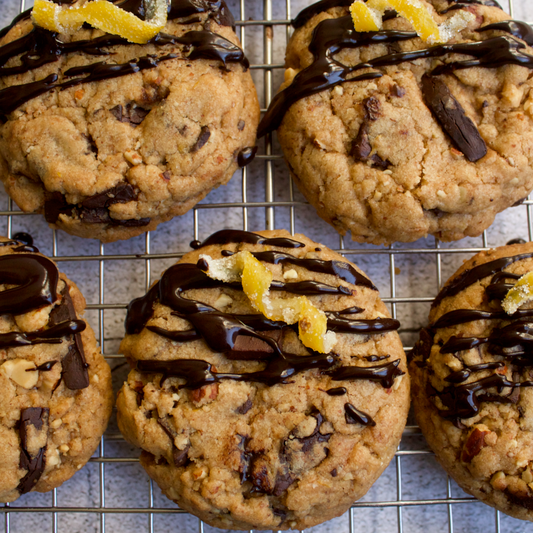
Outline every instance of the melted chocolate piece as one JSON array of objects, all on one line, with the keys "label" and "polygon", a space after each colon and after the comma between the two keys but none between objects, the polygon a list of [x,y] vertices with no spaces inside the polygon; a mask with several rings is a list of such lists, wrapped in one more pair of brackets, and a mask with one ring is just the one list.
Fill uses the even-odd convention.
[{"label": "melted chocolate piece", "polygon": [[516,238],[507,242],[506,245],[521,244],[525,244],[526,242],[524,239],[520,238]]},{"label": "melted chocolate piece", "polygon": [[245,414],[253,407],[253,403],[249,397],[246,402],[237,408],[235,411],[238,414],[244,415]]},{"label": "melted chocolate piece", "polygon": [[107,208],[111,205],[118,203],[126,203],[136,199],[137,195],[132,185],[128,183],[121,183],[107,190],[92,196],[82,201],[81,204],[84,208],[92,209],[97,208]]},{"label": "melted chocolate piece", "polygon": [[21,445],[20,461],[19,467],[27,472],[20,481],[17,489],[20,494],[24,494],[32,490],[35,485],[39,480],[45,468],[45,463],[46,445],[39,449],[36,455],[32,456],[28,450],[28,441],[30,437],[30,426],[34,427],[36,431],[41,431],[44,425],[48,425],[49,408],[30,407],[21,410],[21,414],[19,430]]},{"label": "melted chocolate piece", "polygon": [[338,388],[333,388],[326,391],[325,391],[328,395],[333,396],[339,396],[344,395],[347,393],[347,389],[344,387],[336,387]]},{"label": "melted chocolate piece", "polygon": [[464,154],[469,161],[474,162],[479,160],[487,154],[487,149],[486,145],[473,121],[467,116],[462,106],[452,94],[446,84],[440,78],[424,75],[422,78],[422,92],[426,103],[439,122],[443,129],[450,137],[455,147]]},{"label": "melted chocolate piece", "polygon": [[380,365],[365,367],[342,367],[325,373],[333,379],[337,381],[346,380],[356,380],[361,379],[379,382],[383,388],[389,388],[393,385],[395,378],[404,374],[402,370],[398,368],[401,361],[399,359],[382,365]]},{"label": "melted chocolate piece", "polygon": [[360,424],[364,426],[371,427],[375,426],[376,422],[372,418],[371,416],[357,409],[350,403],[346,403],[344,407],[345,413],[345,419],[348,424]]},{"label": "melted chocolate piece", "polygon": [[286,248],[300,248],[305,246],[303,243],[289,238],[267,238],[252,232],[237,230],[221,230],[214,233],[203,242],[197,241],[192,241],[190,245],[193,249],[197,249],[212,245],[223,245],[233,243],[238,243],[261,244],[271,246]]},{"label": "melted chocolate piece", "polygon": [[89,378],[83,345],[80,333],[86,328],[85,321],[77,320],[76,312],[69,291],[68,285],[65,286],[61,293],[62,299],[61,303],[53,308],[49,318],[49,331],[62,324],[76,323],[79,329],[74,332],[74,342],[70,345],[67,353],[63,358],[61,362],[62,366],[62,372],[61,377],[64,382],[66,387],[72,390],[78,390],[83,389],[89,386]]},{"label": "melted chocolate piece", "polygon": [[141,123],[151,110],[136,106],[133,102],[129,102],[126,106],[118,105],[110,109],[110,112],[116,117],[118,121],[131,124],[134,128]]},{"label": "melted chocolate piece", "polygon": [[40,255],[28,254],[12,254],[0,256],[0,283],[5,284],[18,285],[17,287],[5,290],[0,293],[0,314],[7,314],[20,315],[53,303],[57,298],[58,269],[52,261]]},{"label": "melted chocolate piece", "polygon": [[202,126],[200,134],[195,144],[192,146],[191,151],[193,153],[201,149],[208,141],[210,137],[211,133],[208,127],[206,126]]},{"label": "melted chocolate piece", "polygon": [[242,168],[250,164],[254,159],[258,150],[258,146],[251,147],[246,147],[242,149],[239,153],[237,157],[237,162],[239,167]]},{"label": "melted chocolate piece", "polygon": [[[344,49],[361,47],[379,43],[395,43],[399,41],[417,38],[417,33],[386,30],[374,32],[355,32],[350,14],[341,18],[323,20],[314,28],[309,49],[314,58],[313,63],[298,73],[291,84],[275,96],[259,126],[258,137],[263,136],[279,127],[287,110],[297,101],[342,83],[378,78],[383,75],[380,71],[374,70],[353,78],[352,74],[362,69],[387,67],[422,58],[437,58],[453,54],[462,54],[472,56],[477,59],[461,61],[451,61],[436,67],[429,75],[433,76],[451,72],[455,70],[479,66],[491,68],[512,64],[533,68],[533,57],[524,51],[525,45],[514,37],[514,33],[518,33],[523,38],[530,38],[527,29],[509,24],[510,35],[498,37],[479,42],[461,43],[434,46],[419,50],[389,54],[371,59],[364,63],[348,66],[335,59],[335,55]],[[351,2],[342,0],[324,0],[304,10],[293,22],[294,27],[300,27],[317,13],[336,6],[348,6]],[[497,29],[506,31],[507,27],[501,24]],[[476,157],[481,153],[478,148],[474,153]],[[487,0],[478,0],[472,3],[480,3]],[[365,151],[365,146],[361,144],[361,149]]]}]

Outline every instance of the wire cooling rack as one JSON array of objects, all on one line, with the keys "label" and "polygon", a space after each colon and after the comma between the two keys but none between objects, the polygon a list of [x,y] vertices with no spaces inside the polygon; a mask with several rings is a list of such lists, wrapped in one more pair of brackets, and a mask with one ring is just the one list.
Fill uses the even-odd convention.
[{"label": "wire cooling rack", "polygon": [[[285,228],[294,233],[300,231],[342,253],[362,267],[378,286],[393,315],[403,323],[400,331],[405,347],[409,349],[427,318],[430,303],[441,285],[467,257],[478,251],[518,238],[533,240],[533,201],[528,200],[498,216],[493,226],[479,238],[444,244],[430,238],[408,245],[399,244],[389,247],[358,245],[340,237],[326,224],[321,221],[292,184],[275,139],[269,136],[259,143],[259,154],[251,165],[237,173],[228,186],[213,192],[191,212],[159,227],[157,231],[123,242],[105,245],[50,230],[40,216],[22,214],[4,193],[0,193],[0,232],[10,237],[15,232],[26,231],[32,234],[41,251],[55,258],[67,275],[80,286],[88,301],[87,318],[95,330],[103,351],[113,370],[115,390],[119,388],[127,373],[127,364],[117,352],[122,335],[126,304],[134,297],[141,296],[155,278],[186,251],[191,240],[204,238],[214,230],[226,227],[250,230]],[[28,493],[12,504],[1,506],[4,533],[36,531],[69,532],[114,532],[145,531],[151,533],[172,530],[186,533],[216,531],[168,501],[145,475],[138,462],[138,451],[123,441],[113,420],[96,453],[87,466],[59,488],[48,494]],[[512,519],[478,502],[461,491],[440,469],[411,416],[394,460],[370,491],[343,516],[309,530],[316,533],[364,531],[370,533],[385,531],[412,532],[533,532],[533,524]],[[310,0],[234,0],[229,3],[237,19],[239,37],[252,64],[251,69],[264,112],[283,76],[284,49],[291,32],[290,21]],[[513,18],[533,20],[533,8],[528,0],[510,0],[505,6]],[[19,12],[31,6],[23,0],[20,6],[11,0],[0,0],[0,24],[5,25]]]}]

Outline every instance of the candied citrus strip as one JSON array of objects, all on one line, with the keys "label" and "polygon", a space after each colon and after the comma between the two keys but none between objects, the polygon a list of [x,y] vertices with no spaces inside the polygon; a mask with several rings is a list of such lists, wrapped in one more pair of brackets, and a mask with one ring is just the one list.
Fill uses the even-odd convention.
[{"label": "candied citrus strip", "polygon": [[502,302],[503,309],[510,315],[515,313],[519,307],[529,301],[533,300],[533,270],[520,277],[514,286],[510,289]]},{"label": "candied citrus strip", "polygon": [[440,42],[440,31],[438,25],[425,5],[419,0],[368,0],[367,5],[370,8],[379,10],[383,13],[388,8],[393,8],[402,16],[410,21],[418,35],[425,41],[432,43],[436,43]]},{"label": "candied citrus strip", "polygon": [[363,32],[378,31],[382,26],[381,12],[370,9],[367,5],[361,1],[355,1],[350,7],[350,11],[356,31]]},{"label": "candied citrus strip", "polygon": [[210,278],[228,282],[241,280],[243,291],[249,299],[253,307],[259,311],[270,320],[281,321],[290,324],[299,323],[299,338],[305,346],[321,353],[329,353],[337,340],[334,332],[327,332],[327,318],[324,312],[315,307],[306,296],[283,299],[271,299],[269,288],[272,281],[272,273],[248,251],[244,251],[225,258],[214,260],[209,256],[203,255],[199,256],[209,264],[206,273]]},{"label": "candied citrus strip", "polygon": [[58,5],[48,0],[35,0],[32,16],[35,23],[40,26],[51,31],[70,34],[80,29],[85,21],[92,26],[105,32],[118,35],[134,43],[143,44],[147,42],[160,32],[166,24],[167,12],[167,5],[166,0],[154,0],[153,17],[149,20],[143,21],[131,13],[125,11],[107,0],[96,0],[87,2],[83,5],[70,7]]}]

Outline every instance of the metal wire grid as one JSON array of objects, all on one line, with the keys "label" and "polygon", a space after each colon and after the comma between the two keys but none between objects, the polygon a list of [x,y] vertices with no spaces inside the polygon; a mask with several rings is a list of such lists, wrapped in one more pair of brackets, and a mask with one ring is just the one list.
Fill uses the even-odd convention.
[{"label": "metal wire grid", "polygon": [[[437,498],[420,498],[404,497],[406,483],[404,479],[408,470],[404,468],[406,458],[422,459],[432,455],[425,445],[416,424],[407,426],[392,466],[393,472],[388,489],[387,497],[355,503],[342,520],[344,525],[342,529],[353,533],[359,530],[360,514],[363,509],[396,509],[396,528],[399,533],[406,531],[426,529],[423,514],[405,527],[404,515],[410,508],[445,507],[447,516],[447,529],[450,533],[463,531],[453,516],[463,506],[481,506],[485,516],[492,514],[491,528],[484,527],[484,531],[532,531],[529,524],[511,519],[478,503],[472,498],[458,492],[449,478],[445,481],[445,494]],[[7,503],[0,508],[4,516],[4,533],[12,533],[12,516],[25,513],[41,513],[51,518],[52,533],[61,532],[60,517],[68,515],[76,517],[84,513],[95,514],[99,517],[96,531],[106,533],[106,517],[116,514],[143,515],[146,531],[153,533],[157,530],[155,518],[161,515],[175,514],[182,515],[186,512],[175,507],[155,506],[157,488],[149,481],[145,506],[118,507],[106,505],[106,497],[109,493],[109,478],[106,474],[106,465],[115,464],[139,463],[136,456],[105,454],[110,444],[123,441],[120,434],[113,430],[107,432],[101,440],[98,451],[90,461],[98,470],[98,494],[95,505],[84,507],[59,505],[58,489],[51,492],[49,504],[25,505],[25,497],[11,505]],[[282,159],[270,134],[262,144],[264,148],[256,160],[263,163],[262,173],[264,193],[264,201],[249,201],[249,171],[246,167],[240,171],[240,198],[230,202],[202,203],[193,210],[190,240],[201,238],[200,225],[206,209],[236,209],[242,212],[242,229],[249,230],[250,209],[264,209],[264,229],[275,229],[276,208],[288,209],[288,218],[284,219],[287,229],[294,233],[298,222],[297,209],[307,204],[297,199],[292,181],[288,180],[288,200],[276,200],[275,190],[278,178],[275,174],[276,161]],[[236,26],[245,52],[250,53],[247,30],[256,26],[262,33],[263,49],[262,62],[252,63],[251,70],[263,76],[262,87],[257,86],[264,112],[277,86],[274,82],[274,73],[284,68],[282,63],[274,64],[275,28],[281,29],[287,40],[291,33],[290,19],[294,16],[290,0],[235,0],[240,16]],[[112,261],[144,263],[144,289],[148,289],[152,280],[153,261],[179,258],[183,252],[151,253],[153,237],[149,232],[144,238],[144,249],[142,253],[106,253],[106,245],[100,244],[96,254],[66,255],[59,252],[60,235],[53,231],[51,254],[57,262],[96,262],[98,266],[98,286],[97,303],[88,305],[88,309],[97,314],[96,327],[98,340],[107,360],[113,365],[121,362],[122,356],[108,349],[109,341],[106,337],[106,312],[125,309],[127,303],[106,303],[107,288],[105,265]],[[382,299],[390,306],[393,317],[403,319],[398,307],[419,304],[430,304],[432,295],[398,296],[398,279],[397,258],[413,256],[421,258],[432,257],[435,261],[435,295],[447,276],[443,276],[443,265],[447,258],[456,254],[470,255],[489,247],[489,236],[484,231],[480,246],[464,246],[444,247],[437,241],[422,248],[399,245],[382,248],[346,245],[343,238],[339,237],[337,251],[351,258],[380,255],[388,257],[390,295]],[[9,198],[6,210],[0,212],[0,218],[5,224],[7,236],[12,237],[14,218],[31,216],[18,211]],[[533,200],[529,199],[519,208],[525,211],[528,238],[533,241]],[[178,531],[197,531],[201,533],[211,529],[198,520],[197,524]],[[246,19],[251,6],[256,10],[262,7],[262,18]],[[525,0],[509,0],[508,10],[512,17],[520,2]],[[281,9],[284,4],[285,18],[274,18],[274,8]],[[107,531],[129,531],[123,528],[107,527]],[[26,10],[25,0],[20,0],[20,11]],[[327,531],[339,531],[336,521],[334,528]],[[322,531],[319,526],[312,531]],[[81,524],[81,531],[88,531]],[[365,524],[365,531],[372,532]]]}]

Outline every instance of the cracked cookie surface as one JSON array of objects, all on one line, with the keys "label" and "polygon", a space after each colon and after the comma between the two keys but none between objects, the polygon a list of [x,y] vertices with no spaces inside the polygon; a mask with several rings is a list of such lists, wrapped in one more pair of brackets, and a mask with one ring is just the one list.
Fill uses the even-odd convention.
[{"label": "cracked cookie surface", "polygon": [[[173,0],[166,29],[146,45],[134,45],[119,37],[91,29],[82,29],[70,38],[31,25],[28,13],[0,37],[0,114],[5,119],[0,128],[0,171],[6,190],[23,211],[43,213],[49,224],[73,234],[106,242],[124,239],[156,228],[158,224],[188,211],[214,187],[227,183],[242,162],[241,152],[254,145],[259,113],[257,97],[245,57],[232,27],[234,21],[224,2]],[[127,2],[123,7],[135,13],[141,9],[141,2]]]},{"label": "cracked cookie surface", "polygon": [[[440,0],[426,2],[438,23],[462,11],[472,16],[467,28],[445,45],[455,47],[450,53],[421,41],[403,17],[385,17],[384,29],[377,33],[355,34],[345,1],[322,2],[322,10],[312,6],[296,19],[296,28],[286,53],[286,80],[259,128],[260,135],[275,127],[288,164],[297,185],[321,217],[343,234],[350,230],[353,240],[376,244],[413,241],[430,234],[447,241],[478,235],[492,223],[496,214],[525,198],[533,187],[533,107],[531,48],[533,33],[527,24],[499,25],[493,29],[479,30],[511,18],[491,2],[474,1],[462,4]],[[420,57],[420,50],[432,48],[425,58]],[[456,65],[463,61],[471,61],[472,68]]]},{"label": "cracked cookie surface", "polygon": [[431,310],[428,328],[422,331],[410,365],[413,404],[419,425],[440,463],[464,490],[486,503],[514,517],[533,521],[533,458],[531,452],[533,444],[533,378],[530,350],[533,308],[530,302],[523,305],[512,315],[507,315],[500,303],[510,289],[523,274],[533,270],[533,243],[500,247],[477,255],[465,263],[443,288]]},{"label": "cracked cookie surface", "polygon": [[[352,502],[363,496],[392,459],[403,430],[408,408],[409,384],[404,353],[396,330],[400,324],[391,318],[375,287],[357,268],[332,251],[300,235],[292,236],[285,231],[261,232],[221,231],[210,237],[163,274],[146,296],[130,303],[126,324],[127,334],[120,347],[133,367],[117,399],[119,427],[127,440],[143,449],[140,462],[169,498],[213,526],[229,529],[304,529],[344,513]],[[268,320],[252,308],[239,283],[226,283],[208,278],[197,264],[203,254],[217,259],[247,249],[273,273],[272,298],[285,298],[303,294],[318,308],[326,312],[329,329],[337,335],[337,341],[329,355],[307,350],[299,340],[296,328]]]},{"label": "cracked cookie surface", "polygon": [[36,247],[17,241],[0,238],[0,379],[0,502],[12,502],[22,494],[33,490],[44,492],[54,489],[73,475],[87,462],[97,447],[111,413],[113,398],[110,369],[101,354],[90,326],[80,316],[85,308],[85,301],[75,284],[62,274],[51,260],[38,253]]}]

